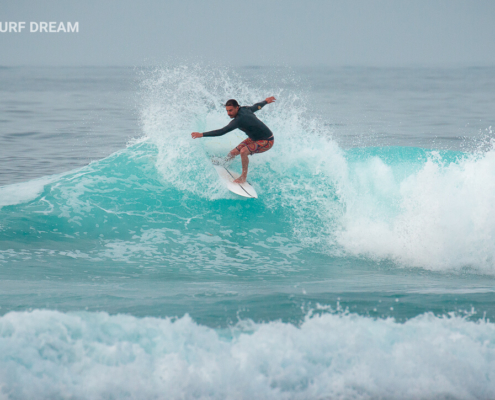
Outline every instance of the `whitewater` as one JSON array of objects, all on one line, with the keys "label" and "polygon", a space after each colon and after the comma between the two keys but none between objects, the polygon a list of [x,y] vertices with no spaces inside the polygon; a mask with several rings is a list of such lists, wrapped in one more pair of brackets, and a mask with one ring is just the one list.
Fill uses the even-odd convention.
[{"label": "whitewater", "polygon": [[[146,69],[104,68],[58,69],[0,68],[3,110],[0,114],[2,140],[0,202],[0,398],[11,399],[397,399],[489,399],[495,397],[495,171],[493,69],[345,69],[231,68],[200,65],[175,65]],[[239,198],[221,184],[209,158],[223,156],[244,138],[242,131],[192,141],[190,132],[218,129],[230,122],[222,104],[231,97],[248,106],[272,95],[278,100],[256,113],[276,135],[271,151],[251,157],[249,179],[259,194],[259,200]],[[240,172],[240,159],[230,166]]]}]

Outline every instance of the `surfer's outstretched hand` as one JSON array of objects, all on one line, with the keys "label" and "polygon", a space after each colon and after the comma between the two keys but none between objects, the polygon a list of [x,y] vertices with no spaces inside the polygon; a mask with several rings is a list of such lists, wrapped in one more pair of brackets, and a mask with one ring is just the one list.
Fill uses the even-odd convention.
[{"label": "surfer's outstretched hand", "polygon": [[269,97],[264,100],[269,104],[275,101],[277,99],[273,96]]},{"label": "surfer's outstretched hand", "polygon": [[191,135],[193,139],[199,138],[203,137],[203,134],[198,132],[192,132]]}]

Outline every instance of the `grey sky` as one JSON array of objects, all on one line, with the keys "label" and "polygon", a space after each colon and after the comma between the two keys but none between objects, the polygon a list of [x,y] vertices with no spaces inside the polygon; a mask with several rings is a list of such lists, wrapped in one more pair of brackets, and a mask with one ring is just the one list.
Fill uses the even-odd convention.
[{"label": "grey sky", "polygon": [[370,66],[465,65],[480,66],[495,65],[495,1],[375,1],[369,0],[333,1],[251,0],[247,1],[223,0],[111,1],[103,0],[65,1],[2,0],[0,7],[0,21],[34,21],[79,22],[80,33],[29,33],[27,28],[23,33],[0,33],[0,65],[139,65],[187,59],[233,65],[366,65]]}]

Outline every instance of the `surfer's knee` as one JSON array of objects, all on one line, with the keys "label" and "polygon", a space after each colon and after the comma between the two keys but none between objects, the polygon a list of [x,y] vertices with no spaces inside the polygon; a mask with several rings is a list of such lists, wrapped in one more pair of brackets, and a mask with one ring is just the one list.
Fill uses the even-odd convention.
[{"label": "surfer's knee", "polygon": [[240,152],[241,156],[248,156],[250,153],[249,149],[247,147],[243,147]]},{"label": "surfer's knee", "polygon": [[234,148],[234,149],[230,151],[229,156],[230,158],[231,156],[231,158],[236,156],[240,154],[239,150],[236,148]]}]

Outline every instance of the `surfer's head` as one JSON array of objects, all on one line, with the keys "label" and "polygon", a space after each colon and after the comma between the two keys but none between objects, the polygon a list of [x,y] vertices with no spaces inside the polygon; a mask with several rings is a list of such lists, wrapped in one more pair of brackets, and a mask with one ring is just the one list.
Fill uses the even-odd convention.
[{"label": "surfer's head", "polygon": [[234,118],[235,118],[237,114],[239,109],[239,105],[237,101],[235,99],[231,99],[227,101],[225,105],[227,113],[228,113],[229,117]]}]

